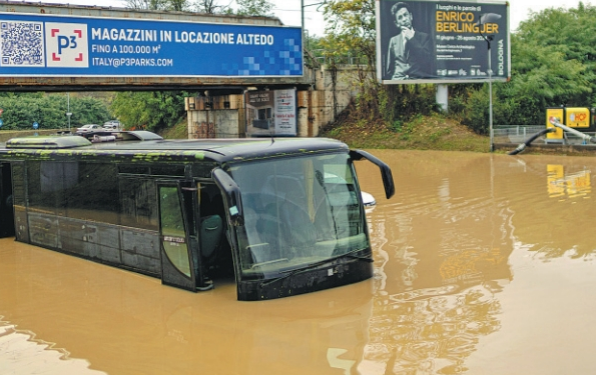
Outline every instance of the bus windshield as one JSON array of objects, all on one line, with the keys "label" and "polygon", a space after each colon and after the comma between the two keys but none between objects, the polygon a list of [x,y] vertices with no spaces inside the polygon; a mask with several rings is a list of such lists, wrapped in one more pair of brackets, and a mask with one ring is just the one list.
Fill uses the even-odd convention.
[{"label": "bus windshield", "polygon": [[365,226],[364,212],[359,203],[359,190],[355,177],[355,172],[347,154],[327,154],[315,156],[286,158],[246,163],[232,167],[230,172],[240,188],[244,215],[244,225],[237,228],[241,269],[244,277],[255,278],[276,277],[285,272],[305,267],[329,259],[370,248]]}]

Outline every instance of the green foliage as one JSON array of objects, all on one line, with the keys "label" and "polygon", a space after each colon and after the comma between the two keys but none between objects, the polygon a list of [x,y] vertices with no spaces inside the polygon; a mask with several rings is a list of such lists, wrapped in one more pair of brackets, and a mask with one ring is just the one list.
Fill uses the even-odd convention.
[{"label": "green foliage", "polygon": [[188,134],[187,121],[184,120],[176,124],[172,127],[164,128],[159,134],[165,139],[188,139]]},{"label": "green foliage", "polygon": [[[68,127],[67,108],[67,99],[65,94],[60,94],[26,93],[20,94],[10,93],[6,95],[0,95],[0,107],[4,110],[2,115],[3,125],[1,130],[28,130],[32,128],[33,122],[37,122],[41,129],[63,129]],[[81,125],[91,123],[102,124],[112,118],[108,109],[103,101],[90,97],[70,97],[70,110],[73,114],[71,118],[71,127],[77,127]]]},{"label": "green foliage", "polygon": [[188,6],[187,0],[124,0],[125,6],[132,9],[157,10],[174,10],[178,11],[187,10]]},{"label": "green foliage", "polygon": [[197,0],[193,1],[189,0],[124,0],[125,6],[132,9],[171,11],[189,11],[196,10],[197,12],[210,14],[223,13],[230,7],[218,4],[218,0]]},{"label": "green foliage", "polygon": [[390,124],[389,129],[395,132],[397,132],[401,131],[403,124],[404,123],[400,120],[395,120],[391,123]]},{"label": "green foliage", "polygon": [[364,59],[366,65],[370,67],[374,67],[376,49],[375,44],[376,40],[375,17],[375,0],[330,0],[324,4],[324,14],[327,26],[325,31],[326,35],[321,41],[321,45],[325,48],[324,55],[330,61],[341,62],[341,59],[347,56]]},{"label": "green foliage", "polygon": [[435,132],[431,133],[427,138],[428,139],[430,143],[436,143],[442,139],[443,137],[448,135],[452,133],[451,129],[440,129]]},{"label": "green foliage", "polygon": [[305,34],[304,42],[305,52],[305,65],[312,68],[316,68],[320,67],[325,58],[325,49],[322,43],[322,38]]},{"label": "green foliage", "polygon": [[428,115],[437,110],[436,98],[434,85],[392,85],[380,86],[379,99],[379,111],[388,123],[395,123],[395,121],[407,121],[414,116],[422,114]]},{"label": "green foliage", "polygon": [[273,8],[273,4],[267,0],[236,0],[238,7],[236,14],[244,16],[272,16],[271,12]]},{"label": "green foliage", "polygon": [[[402,124],[418,114],[428,114],[437,109],[434,85],[382,85],[376,79],[376,31],[375,0],[330,0],[324,4],[324,14],[327,22],[326,35],[318,41],[330,70],[333,71],[338,63],[357,63],[365,65],[361,69],[357,78],[353,83],[357,94],[353,104],[349,107],[349,115],[356,121],[360,119],[366,119],[371,123],[376,123],[380,120],[384,121],[387,128],[393,132],[403,131]],[[344,60],[347,56],[352,58],[348,61]]]},{"label": "green foliage", "polygon": [[194,5],[194,7],[198,12],[210,14],[227,13],[230,8],[224,5],[219,5],[217,0],[197,0]]},{"label": "green foliage", "polygon": [[488,120],[489,100],[487,92],[488,90],[481,89],[479,90],[472,90],[469,94],[466,104],[464,107],[462,123],[466,125],[478,134],[488,134]]},{"label": "green foliage", "polygon": [[41,98],[45,95],[44,94],[43,92],[28,92],[18,93],[6,91],[0,91],[0,98]]},{"label": "green foliage", "polygon": [[186,92],[182,91],[160,91],[158,92],[121,92],[117,93],[112,103],[111,108],[113,112],[128,129],[143,129],[156,132],[175,125],[183,119],[186,113],[184,103],[185,97],[190,95]]},{"label": "green foliage", "polygon": [[488,137],[480,136],[470,131],[463,126],[439,113],[434,113],[430,116],[416,115],[409,121],[399,121],[399,129],[383,128],[372,129],[370,124],[363,123],[359,121],[354,122],[351,117],[346,119],[331,129],[323,129],[322,136],[338,139],[348,144],[351,148],[392,149],[404,149],[464,151],[488,152]]},{"label": "green foliage", "polygon": [[[562,106],[593,106],[596,102],[596,7],[579,2],[578,8],[564,9],[547,9],[541,12],[532,14],[529,20],[522,22],[517,32],[511,37],[512,75],[511,81],[506,83],[493,83],[493,123],[501,125],[527,125],[544,123],[546,108]],[[489,112],[488,84],[481,87],[472,87],[464,92],[457,92],[450,100],[450,110],[458,113],[464,123],[480,134],[488,134]]]}]

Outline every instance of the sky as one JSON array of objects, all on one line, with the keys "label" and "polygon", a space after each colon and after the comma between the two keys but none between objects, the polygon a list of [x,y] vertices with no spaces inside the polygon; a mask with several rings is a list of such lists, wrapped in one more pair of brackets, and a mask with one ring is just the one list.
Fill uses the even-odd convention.
[{"label": "sky", "polygon": [[[538,12],[545,9],[562,7],[564,8],[577,7],[579,0],[573,0],[565,4],[560,0],[509,0],[510,8],[510,30],[514,32],[520,22],[528,19],[531,11]],[[285,25],[296,26],[301,26],[301,0],[269,0],[274,6],[273,12]],[[304,0],[305,9],[305,28],[310,35],[319,36],[323,36],[325,24],[322,13],[317,11],[318,5],[310,5],[323,2],[325,0]],[[120,0],[43,0],[42,3],[54,3],[82,5],[92,5],[120,7],[124,7],[125,2]],[[233,0],[220,0],[218,4],[227,5],[233,2]],[[595,5],[596,1],[582,0],[585,5]],[[39,0],[32,1],[27,0],[23,2],[32,2],[39,3]],[[450,0],[444,0],[445,4]]]}]

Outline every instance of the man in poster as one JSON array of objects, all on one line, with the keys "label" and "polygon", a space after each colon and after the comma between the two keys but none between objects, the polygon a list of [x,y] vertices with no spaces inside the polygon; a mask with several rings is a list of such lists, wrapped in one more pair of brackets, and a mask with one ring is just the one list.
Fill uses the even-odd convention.
[{"label": "man in poster", "polygon": [[432,70],[434,55],[434,50],[431,35],[420,31],[414,30],[412,22],[413,16],[405,2],[398,2],[391,7],[391,13],[399,33],[390,39],[387,54],[386,71],[384,75],[388,77],[392,80],[402,80],[411,79],[430,78],[434,75]]}]

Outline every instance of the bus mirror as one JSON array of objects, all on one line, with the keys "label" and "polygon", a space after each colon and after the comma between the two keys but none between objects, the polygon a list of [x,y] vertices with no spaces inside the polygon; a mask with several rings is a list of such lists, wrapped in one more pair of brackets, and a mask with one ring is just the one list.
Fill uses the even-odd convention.
[{"label": "bus mirror", "polygon": [[239,187],[229,174],[220,168],[215,168],[211,173],[212,177],[219,188],[226,196],[228,204],[229,216],[231,224],[235,226],[243,225],[243,217],[241,196]]},{"label": "bus mirror", "polygon": [[391,198],[395,192],[395,188],[391,170],[388,165],[368,152],[360,150],[350,150],[350,157],[356,161],[360,160],[365,159],[376,165],[380,168],[383,183],[387,199]]}]

